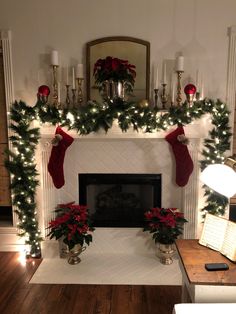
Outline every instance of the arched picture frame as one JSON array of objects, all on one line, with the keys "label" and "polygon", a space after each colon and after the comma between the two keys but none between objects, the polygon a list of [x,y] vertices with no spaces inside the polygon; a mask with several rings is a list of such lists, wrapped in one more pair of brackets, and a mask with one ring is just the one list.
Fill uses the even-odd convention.
[{"label": "arched picture frame", "polygon": [[131,37],[119,36],[113,37],[106,37],[98,39],[91,41],[86,44],[86,72],[87,94],[87,100],[102,100],[98,89],[95,85],[95,80],[93,74],[94,65],[98,59],[103,59],[109,56],[118,58],[128,60],[128,62],[136,66],[136,75],[134,87],[133,91],[133,95],[129,100],[140,101],[144,99],[149,99],[150,77],[150,43],[144,40]]}]

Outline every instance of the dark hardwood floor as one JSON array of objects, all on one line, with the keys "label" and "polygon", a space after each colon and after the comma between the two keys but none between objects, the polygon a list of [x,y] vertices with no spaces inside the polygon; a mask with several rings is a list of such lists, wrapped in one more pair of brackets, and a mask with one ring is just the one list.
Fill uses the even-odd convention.
[{"label": "dark hardwood floor", "polygon": [[0,313],[8,314],[23,313],[27,314],[48,313],[55,313],[98,314],[156,314],[171,314],[173,309],[174,304],[181,302],[181,286],[142,286],[120,285],[68,285],[30,284],[28,283],[33,274],[41,262],[39,259],[29,260],[23,266],[19,259],[19,253],[11,252],[0,252]]}]

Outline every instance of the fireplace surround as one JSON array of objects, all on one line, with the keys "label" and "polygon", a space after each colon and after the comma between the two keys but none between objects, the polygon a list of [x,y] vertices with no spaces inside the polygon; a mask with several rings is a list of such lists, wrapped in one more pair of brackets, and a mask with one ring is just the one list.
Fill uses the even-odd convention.
[{"label": "fireplace surround", "polygon": [[[185,132],[190,141],[188,148],[194,164],[194,170],[187,185],[183,188],[179,187],[175,184],[175,162],[172,151],[165,139],[166,132],[162,131],[149,134],[130,130],[124,134],[115,123],[108,133],[102,131],[84,136],[80,136],[74,131],[67,131],[75,139],[72,145],[67,150],[64,162],[65,185],[59,190],[55,189],[47,170],[47,165],[51,151],[50,141],[54,134],[55,130],[53,126],[43,126],[41,129],[41,137],[37,153],[38,168],[40,175],[40,185],[37,195],[39,207],[38,209],[39,225],[44,236],[46,236],[48,223],[54,215],[53,211],[58,203],[66,203],[74,201],[78,204],[81,200],[78,191],[80,191],[80,183],[78,179],[78,174],[125,174],[129,176],[143,174],[161,174],[161,194],[160,198],[162,207],[176,207],[183,211],[188,222],[184,227],[184,238],[197,238],[200,216],[198,208],[203,205],[201,203],[203,192],[199,189],[200,183],[198,178],[199,172],[199,152],[201,151],[202,139],[208,135],[209,116],[205,118],[185,127]],[[133,241],[139,241],[141,238],[141,243],[138,248],[144,245],[147,234],[143,235],[142,227],[97,227],[94,233],[95,240],[90,249],[95,246],[99,251],[104,250],[111,249],[110,242],[107,242],[107,233],[113,240],[118,237],[122,243],[130,243],[129,249],[125,244],[125,251],[129,251],[133,245]]]}]

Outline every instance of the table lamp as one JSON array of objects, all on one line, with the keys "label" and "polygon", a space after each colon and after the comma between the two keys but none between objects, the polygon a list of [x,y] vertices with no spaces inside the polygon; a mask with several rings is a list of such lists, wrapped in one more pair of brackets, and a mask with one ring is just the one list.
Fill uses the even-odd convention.
[{"label": "table lamp", "polygon": [[215,191],[229,198],[233,196],[236,192],[236,163],[235,156],[231,157],[230,157],[225,160],[224,164],[212,164],[207,166],[200,175],[200,180],[205,184]]}]

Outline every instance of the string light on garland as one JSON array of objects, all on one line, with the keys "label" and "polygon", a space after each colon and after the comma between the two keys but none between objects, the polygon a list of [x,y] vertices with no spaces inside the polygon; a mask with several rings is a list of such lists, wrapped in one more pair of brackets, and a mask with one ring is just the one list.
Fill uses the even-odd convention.
[{"label": "string light on garland", "polygon": [[[24,102],[15,102],[11,108],[10,117],[12,121],[11,128],[14,134],[10,139],[14,150],[8,152],[10,159],[6,163],[12,178],[11,182],[13,205],[17,208],[16,212],[19,218],[19,223],[20,235],[27,236],[26,243],[30,245],[30,255],[35,256],[40,255],[40,243],[42,239],[38,227],[36,205],[35,200],[36,188],[38,184],[36,166],[34,160],[35,149],[40,137],[39,128],[31,128],[30,125],[36,116],[40,123],[49,123],[53,125],[59,124],[65,126],[69,129],[74,129],[81,135],[85,135],[102,129],[107,132],[112,126],[113,123],[116,119],[120,128],[124,132],[131,128],[137,131],[154,132],[165,130],[174,125],[186,125],[201,117],[205,114],[211,114],[213,128],[209,133],[209,137],[204,140],[204,147],[202,154],[204,159],[200,162],[202,170],[208,165],[217,161],[223,162],[224,158],[223,155],[230,147],[230,141],[229,113],[225,104],[219,100],[215,101],[208,99],[192,102],[190,107],[187,101],[179,107],[171,107],[168,112],[160,113],[154,108],[139,105],[134,102],[124,101],[120,99],[116,101],[103,103],[102,104],[95,101],[89,101],[86,106],[75,109],[68,109],[60,110],[47,104],[47,93],[51,91],[44,87],[39,98],[39,91],[38,94],[38,101],[34,107],[28,107]],[[228,203],[228,199],[205,187],[205,193],[207,205],[202,209],[203,213],[208,212],[215,214],[223,214]]]},{"label": "string light on garland", "polygon": [[[39,129],[29,127],[34,118],[35,109],[31,107],[26,106],[26,104],[22,102],[15,102],[12,106],[10,117],[11,121],[10,128],[15,132],[10,138],[13,147],[13,151],[8,150],[9,158],[5,163],[11,174],[12,203],[15,207],[19,220],[18,227],[20,231],[20,236],[25,237],[25,244],[29,244],[31,248],[29,254],[32,256],[40,256],[40,248],[39,243],[41,240],[40,234],[38,232],[38,224],[36,219],[35,210],[36,206],[35,199],[36,188],[38,184],[36,166],[32,161],[39,138]],[[31,202],[28,201],[30,198]]]}]

